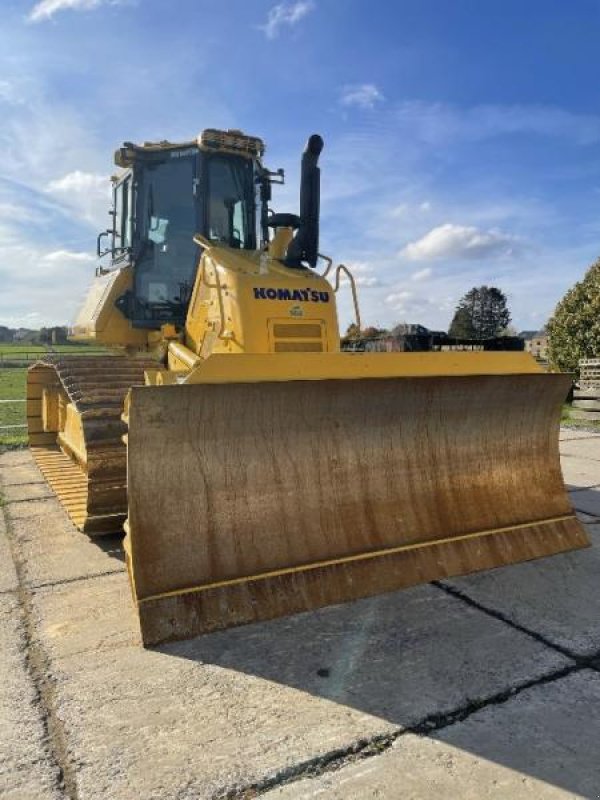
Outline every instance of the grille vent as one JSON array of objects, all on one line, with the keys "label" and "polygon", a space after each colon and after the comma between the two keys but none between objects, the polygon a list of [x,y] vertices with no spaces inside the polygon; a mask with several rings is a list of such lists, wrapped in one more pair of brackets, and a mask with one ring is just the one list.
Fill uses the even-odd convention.
[{"label": "grille vent", "polygon": [[324,338],[324,323],[309,323],[271,322],[271,336],[274,352],[321,352],[325,351]]}]

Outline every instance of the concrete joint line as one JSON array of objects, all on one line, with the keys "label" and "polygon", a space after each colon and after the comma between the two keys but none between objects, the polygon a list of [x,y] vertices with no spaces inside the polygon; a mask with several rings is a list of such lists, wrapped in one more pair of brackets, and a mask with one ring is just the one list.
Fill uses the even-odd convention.
[{"label": "concrete joint line", "polygon": [[57,498],[54,494],[49,494],[37,497],[31,497],[12,500],[5,500],[4,505],[7,506],[26,503],[32,502],[43,501]]},{"label": "concrete joint line", "polygon": [[[578,506],[573,505],[573,509],[577,512],[585,514],[593,518],[598,521],[600,521],[600,517],[596,514],[587,510],[580,508],[576,507]],[[595,524],[593,523],[587,523],[590,524]]]},{"label": "concrete joint line", "polygon": [[25,584],[25,570],[12,529],[11,520],[6,509],[0,509],[4,517],[9,545],[18,580],[18,587],[14,593],[17,598],[22,617],[22,630],[25,640],[24,657],[26,669],[32,684],[47,746],[47,755],[57,774],[56,787],[69,800],[78,800],[75,775],[69,759],[66,733],[56,709],[56,688],[54,679],[51,675],[50,660],[36,631],[33,613],[32,596]]},{"label": "concrete joint line", "polygon": [[539,643],[546,647],[551,649],[572,660],[580,667],[590,667],[591,663],[598,656],[584,656],[574,653],[568,649],[552,641],[541,634],[514,621],[501,612],[484,605],[473,599],[466,593],[449,585],[442,581],[435,581],[430,584],[450,595],[485,614],[498,620],[518,631],[532,638]]},{"label": "concrete joint line", "polygon": [[456,724],[487,707],[504,704],[528,689],[560,680],[587,667],[577,664],[573,664],[542,676],[516,685],[486,698],[474,698],[469,700],[466,705],[448,712],[429,715],[414,725],[385,734],[377,735],[367,740],[362,738],[343,749],[337,749],[280,771],[259,781],[245,786],[219,790],[211,796],[211,800],[246,800],[251,797],[257,797],[276,788],[295,783],[303,779],[318,777],[344,768],[352,764],[381,754],[387,750],[401,737],[406,734],[426,736],[433,732]]},{"label": "concrete joint line", "polygon": [[46,589],[80,582],[115,575],[119,575],[126,571],[126,567],[123,565],[122,569],[118,569],[108,570],[101,572],[59,580],[36,584],[28,584],[28,590],[33,593]]},{"label": "concrete joint line", "polygon": [[35,481],[13,482],[3,482],[3,487],[6,488],[25,487],[29,486],[42,485],[47,485],[47,482],[43,480],[33,480]]}]

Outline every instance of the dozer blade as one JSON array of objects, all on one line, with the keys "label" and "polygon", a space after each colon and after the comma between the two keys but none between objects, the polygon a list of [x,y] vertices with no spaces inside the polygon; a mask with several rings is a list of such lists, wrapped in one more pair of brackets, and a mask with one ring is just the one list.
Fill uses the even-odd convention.
[{"label": "dozer blade", "polygon": [[559,409],[571,383],[568,375],[536,374],[459,375],[321,380],[271,380],[255,383],[204,383],[133,388],[130,399],[128,447],[129,532],[125,546],[144,643],[151,644],[321,607],[447,577],[532,559],[589,545],[587,535],[573,513],[561,477],[558,447]]}]

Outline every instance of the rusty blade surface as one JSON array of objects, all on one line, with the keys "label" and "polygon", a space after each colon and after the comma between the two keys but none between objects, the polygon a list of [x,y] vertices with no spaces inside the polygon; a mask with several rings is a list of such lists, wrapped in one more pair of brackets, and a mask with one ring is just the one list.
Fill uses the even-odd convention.
[{"label": "rusty blade surface", "polygon": [[150,643],[308,609],[422,582],[586,546],[587,535],[574,517],[561,477],[558,448],[559,409],[570,384],[567,375],[520,375],[309,381],[134,388],[130,407],[128,461],[129,529],[127,548],[144,641]]}]

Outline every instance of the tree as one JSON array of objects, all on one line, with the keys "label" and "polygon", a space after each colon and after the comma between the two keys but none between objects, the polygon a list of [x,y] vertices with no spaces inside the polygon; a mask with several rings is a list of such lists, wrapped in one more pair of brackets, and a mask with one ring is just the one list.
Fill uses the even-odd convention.
[{"label": "tree", "polygon": [[383,336],[388,334],[387,329],[375,327],[376,326],[370,326],[362,330],[362,338],[375,338]]},{"label": "tree", "polygon": [[507,306],[507,299],[503,292],[495,287],[480,286],[472,288],[461,300],[456,308],[454,317],[449,329],[449,335],[456,338],[468,338],[483,339],[497,337],[507,328],[511,320],[510,313]]},{"label": "tree", "polygon": [[456,309],[455,313],[448,332],[450,337],[457,338],[465,338],[470,339],[477,338],[470,309],[459,304]]},{"label": "tree", "polygon": [[581,281],[577,283],[569,290],[558,304],[547,326],[549,341],[549,358],[552,365],[562,371],[578,373],[578,363],[580,359],[600,357],[600,258],[588,270]]}]

